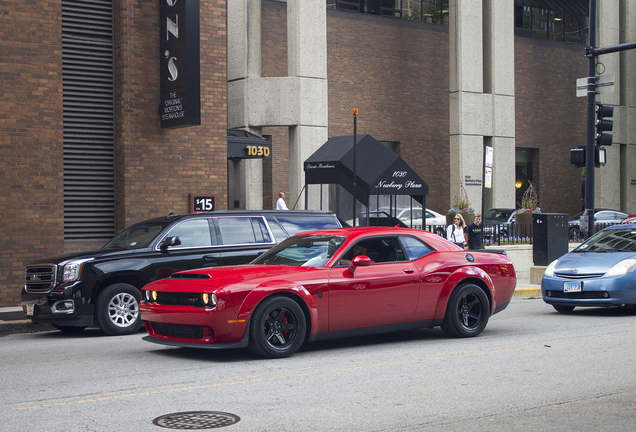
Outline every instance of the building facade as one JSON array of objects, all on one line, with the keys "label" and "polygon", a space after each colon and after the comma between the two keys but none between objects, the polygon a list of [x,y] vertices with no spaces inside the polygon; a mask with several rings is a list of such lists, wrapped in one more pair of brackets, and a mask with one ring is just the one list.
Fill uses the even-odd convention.
[{"label": "building facade", "polygon": [[[17,306],[26,263],[39,257],[99,247],[112,235],[130,224],[156,215],[191,212],[190,195],[201,193],[215,197],[215,208],[273,208],[279,191],[286,192],[289,207],[302,208],[302,161],[331,136],[353,134],[352,108],[358,108],[357,131],[370,134],[399,153],[430,187],[426,206],[443,214],[449,208],[458,189],[463,186],[475,208],[482,208],[481,178],[484,144],[494,146],[493,189],[485,193],[483,207],[515,206],[529,179],[536,186],[543,211],[576,214],[582,207],[581,170],[569,163],[569,150],[585,142],[585,98],[576,98],[575,81],[586,76],[586,1],[496,0],[435,0],[383,2],[236,0],[198,0],[200,35],[200,125],[178,128],[160,128],[160,26],[160,0],[43,0],[36,3],[12,2],[3,4],[2,105],[1,162],[4,174],[0,233],[0,306]],[[605,72],[616,74],[616,91],[598,99],[615,106],[614,145],[608,148],[608,165],[596,170],[596,205],[636,213],[635,163],[636,52],[623,52],[600,57]],[[636,40],[636,0],[605,0],[599,9],[599,47]],[[226,128],[241,127],[263,135],[272,141],[271,157],[261,160],[227,161]]]}]

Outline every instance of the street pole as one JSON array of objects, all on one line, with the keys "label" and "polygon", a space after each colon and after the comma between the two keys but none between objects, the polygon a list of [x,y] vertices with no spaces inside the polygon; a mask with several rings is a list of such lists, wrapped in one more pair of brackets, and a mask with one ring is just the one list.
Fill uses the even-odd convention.
[{"label": "street pole", "polygon": [[354,132],[353,137],[353,227],[356,227],[356,188],[357,184],[356,179],[357,181],[356,162],[356,146],[357,124],[357,119],[358,109],[353,107]]},{"label": "street pole", "polygon": [[595,199],[594,194],[595,180],[594,176],[595,172],[595,113],[596,71],[596,57],[592,52],[596,46],[597,18],[597,0],[590,0],[589,7],[589,36],[587,54],[588,58],[587,91],[587,113],[586,136],[585,173],[585,212],[587,219],[587,228],[588,236],[593,234],[594,222],[594,209]]}]

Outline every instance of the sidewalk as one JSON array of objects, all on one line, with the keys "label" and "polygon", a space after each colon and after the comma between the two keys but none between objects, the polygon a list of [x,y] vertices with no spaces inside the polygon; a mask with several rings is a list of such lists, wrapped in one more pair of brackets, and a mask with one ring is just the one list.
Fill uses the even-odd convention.
[{"label": "sidewalk", "polygon": [[[40,323],[34,324],[26,316],[19,305],[14,307],[8,307],[0,308],[0,337],[17,333],[31,333],[56,330],[51,324]],[[528,281],[520,280],[517,284],[514,295],[514,297],[523,297],[528,298],[541,296],[540,286],[531,284]]]}]

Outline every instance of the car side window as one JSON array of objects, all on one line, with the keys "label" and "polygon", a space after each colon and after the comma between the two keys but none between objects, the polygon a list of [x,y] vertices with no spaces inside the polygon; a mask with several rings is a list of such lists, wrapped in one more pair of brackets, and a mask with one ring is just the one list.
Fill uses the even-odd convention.
[{"label": "car side window", "polygon": [[262,218],[242,217],[220,217],[215,219],[218,229],[219,243],[225,245],[255,244],[258,243],[271,243],[272,239]]},{"label": "car side window", "polygon": [[200,247],[212,246],[212,240],[209,222],[205,217],[201,219],[195,219],[186,221],[179,224],[169,231],[169,236],[180,236],[181,243],[177,248]]},{"label": "car side window", "polygon": [[401,236],[400,239],[401,243],[403,244],[409,259],[417,259],[422,257],[434,251],[428,246],[420,240],[414,237],[408,236]]},{"label": "car side window", "polygon": [[404,261],[407,259],[403,249],[398,241],[396,237],[387,237],[383,238],[375,238],[365,239],[353,245],[343,256],[339,263],[341,265],[350,265],[353,258],[358,255],[363,255],[367,256],[376,263],[387,263],[400,261]]},{"label": "car side window", "polygon": [[275,238],[276,242],[280,242],[288,237],[284,230],[276,219],[276,218],[270,215],[266,215],[266,219],[273,234]]}]

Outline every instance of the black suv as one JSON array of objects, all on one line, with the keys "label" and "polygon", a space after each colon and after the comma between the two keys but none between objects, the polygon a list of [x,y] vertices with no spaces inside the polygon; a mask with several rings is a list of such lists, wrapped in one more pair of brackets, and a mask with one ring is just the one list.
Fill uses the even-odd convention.
[{"label": "black suv", "polygon": [[309,230],[342,227],[335,214],[319,211],[218,211],[208,213],[161,217],[134,224],[116,236],[99,250],[41,259],[28,264],[25,274],[25,284],[21,293],[21,304],[27,316],[34,322],[52,323],[58,329],[68,332],[80,331],[96,323],[103,332],[110,335],[130,334],[139,330],[142,324],[139,315],[140,289],[149,282],[167,277],[175,272],[194,268],[246,264],[290,235]]}]

